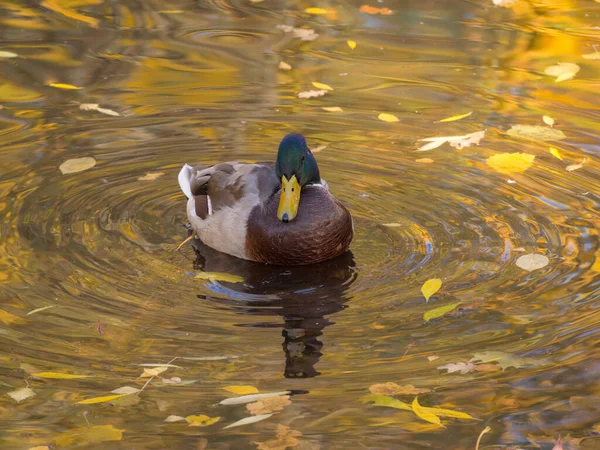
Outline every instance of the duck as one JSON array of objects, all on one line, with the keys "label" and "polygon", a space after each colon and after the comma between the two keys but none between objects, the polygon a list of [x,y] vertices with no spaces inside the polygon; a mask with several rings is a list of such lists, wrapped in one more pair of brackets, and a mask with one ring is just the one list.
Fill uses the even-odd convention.
[{"label": "duck", "polygon": [[187,198],[186,212],[189,223],[199,239],[206,245],[220,252],[259,263],[284,266],[316,264],[339,256],[348,250],[354,234],[354,227],[351,215],[345,206],[331,194],[327,183],[321,177],[315,157],[309,148],[303,135],[294,133],[285,136],[279,146],[275,163],[267,162],[248,163],[240,162],[225,162],[209,166],[191,166],[185,163],[178,175],[180,188]]}]

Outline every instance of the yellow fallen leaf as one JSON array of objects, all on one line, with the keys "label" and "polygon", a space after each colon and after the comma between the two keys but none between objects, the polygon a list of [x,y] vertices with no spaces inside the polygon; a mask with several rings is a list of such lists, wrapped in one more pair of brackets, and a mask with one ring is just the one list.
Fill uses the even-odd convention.
[{"label": "yellow fallen leaf", "polygon": [[91,376],[85,375],[81,375],[61,373],[49,372],[43,372],[39,373],[34,373],[30,375],[37,378],[54,379],[75,379],[88,378]]},{"label": "yellow fallen leaf", "polygon": [[383,121],[386,122],[398,122],[399,120],[396,116],[391,114],[385,113],[381,113],[378,115],[378,119]]},{"label": "yellow fallen leaf", "polygon": [[450,122],[459,120],[470,116],[473,112],[472,111],[464,114],[453,116],[443,119],[439,121],[440,123],[445,122]]},{"label": "yellow fallen leaf", "polygon": [[416,159],[415,162],[422,163],[428,163],[426,164],[434,163],[434,160],[430,158],[422,158],[420,159]]},{"label": "yellow fallen leaf", "polygon": [[335,106],[333,107],[323,107],[322,109],[329,112],[343,112],[343,110],[341,107]]},{"label": "yellow fallen leaf", "polygon": [[312,85],[318,89],[323,90],[329,91],[333,90],[333,88],[326,84],[317,82],[312,82]]},{"label": "yellow fallen leaf", "polygon": [[292,66],[289,64],[283,61],[282,60],[279,64],[279,69],[288,71],[292,69]]},{"label": "yellow fallen leaf", "polygon": [[428,142],[428,143],[418,148],[417,151],[426,151],[434,149],[442,145],[447,142],[453,147],[460,149],[467,147],[473,144],[478,145],[480,141],[485,135],[485,130],[481,131],[475,132],[460,136],[449,136],[428,138],[420,139],[420,141]]},{"label": "yellow fallen leaf", "polygon": [[219,421],[222,417],[214,417],[212,418],[208,416],[204,415],[191,415],[184,418],[189,424],[191,426],[204,427],[209,426]]},{"label": "yellow fallen leaf", "polygon": [[511,136],[543,141],[554,140],[561,140],[567,137],[562,131],[552,128],[534,125],[513,125],[506,133]]},{"label": "yellow fallen leaf", "polygon": [[70,159],[66,161],[59,166],[59,170],[64,174],[68,174],[75,173],[90,169],[95,166],[96,160],[92,157],[83,157],[81,158],[76,158]]},{"label": "yellow fallen leaf", "polygon": [[487,159],[486,164],[497,172],[505,174],[518,173],[523,172],[533,165],[535,155],[524,153],[502,153],[500,154],[494,155]]},{"label": "yellow fallen leaf", "polygon": [[235,385],[233,386],[229,386],[222,388],[222,389],[226,390],[235,394],[241,395],[254,394],[259,392],[259,391],[256,387],[252,386],[242,385]]},{"label": "yellow fallen leaf", "polygon": [[535,270],[541,269],[547,266],[550,262],[547,256],[536,254],[538,253],[529,253],[531,254],[521,256],[516,262],[515,264],[522,269],[531,272]]},{"label": "yellow fallen leaf", "polygon": [[543,118],[543,122],[552,127],[553,126],[555,122],[554,119],[546,115],[544,115]]},{"label": "yellow fallen leaf", "polygon": [[50,83],[49,86],[60,89],[69,90],[81,90],[82,88],[68,84],[60,83]]},{"label": "yellow fallen leaf", "polygon": [[430,310],[425,313],[423,317],[424,321],[428,321],[442,316],[448,312],[453,311],[457,306],[461,304],[461,302],[458,302],[451,304],[440,307]]},{"label": "yellow fallen leaf", "polygon": [[149,172],[150,173],[146,173],[144,176],[138,177],[139,182],[140,181],[153,181],[160,177],[164,175],[164,173],[160,172]]},{"label": "yellow fallen leaf", "polygon": [[22,388],[14,391],[8,392],[7,395],[9,396],[19,403],[24,400],[28,398],[32,397],[36,395],[34,391],[30,388],[26,387],[27,388]]},{"label": "yellow fallen leaf", "polygon": [[550,146],[549,151],[552,155],[560,160],[563,160],[563,158],[560,154],[558,150],[559,149],[553,148],[555,147],[551,147]]},{"label": "yellow fallen leaf", "polygon": [[583,158],[581,163],[577,164],[568,165],[565,169],[570,172],[580,169],[581,169],[586,161],[586,158]]},{"label": "yellow fallen leaf", "polygon": [[353,51],[356,48],[357,44],[355,41],[349,40],[348,39],[347,44]]},{"label": "yellow fallen leaf", "polygon": [[85,446],[106,441],[118,441],[122,439],[123,430],[115,428],[113,425],[96,425],[96,426],[76,428],[72,429],[60,434],[56,439],[55,442],[58,447],[64,447]]},{"label": "yellow fallen leaf", "polygon": [[412,403],[412,409],[415,414],[420,418],[430,423],[436,424],[442,426],[441,422],[439,417],[432,413],[427,411],[424,411],[421,406],[418,402],[418,398],[416,396]]},{"label": "yellow fallen leaf", "polygon": [[430,279],[425,282],[422,287],[421,291],[425,298],[426,302],[437,292],[438,292],[442,285],[442,280],[438,278],[433,278],[435,279]]},{"label": "yellow fallen leaf", "polygon": [[152,377],[157,376],[161,373],[165,372],[169,368],[164,366],[158,366],[160,367],[149,368],[145,368],[144,367],[143,372],[140,376],[140,378]]},{"label": "yellow fallen leaf", "polygon": [[555,82],[565,81],[572,78],[580,71],[580,67],[576,64],[572,63],[564,63],[562,62],[555,65],[547,67],[545,70],[546,74],[551,76],[556,77]]},{"label": "yellow fallen leaf", "polygon": [[203,279],[213,281],[215,280],[228,282],[235,283],[244,281],[244,278],[239,276],[225,273],[217,272],[198,272],[195,276],[196,279]]},{"label": "yellow fallen leaf", "polygon": [[130,394],[114,394],[116,395],[111,395],[92,398],[84,400],[77,402],[77,404],[94,404],[108,402],[124,396],[125,396]]},{"label": "yellow fallen leaf", "polygon": [[71,19],[86,23],[92,27],[97,28],[99,23],[99,20],[93,17],[79,13],[77,10],[87,2],[77,1],[48,0],[43,0],[40,4],[41,6]]},{"label": "yellow fallen leaf", "polygon": [[306,7],[305,12],[309,14],[318,15],[327,14],[328,11],[326,9],[313,7],[311,8],[307,8]]}]

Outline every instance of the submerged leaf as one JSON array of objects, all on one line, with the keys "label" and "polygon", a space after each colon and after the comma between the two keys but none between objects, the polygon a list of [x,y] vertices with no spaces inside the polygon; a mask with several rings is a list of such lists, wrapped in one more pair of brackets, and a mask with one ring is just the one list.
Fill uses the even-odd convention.
[{"label": "submerged leaf", "polygon": [[236,283],[244,281],[243,277],[226,273],[214,272],[198,272],[195,276],[196,279],[201,279],[213,281],[215,280],[219,281],[223,281],[232,283]]},{"label": "submerged leaf", "polygon": [[43,372],[39,373],[35,373],[31,374],[33,377],[51,379],[75,379],[88,378],[91,376],[85,375],[81,375],[61,373],[49,372]]},{"label": "submerged leaf", "polygon": [[528,271],[532,271],[540,269],[547,266],[549,264],[549,260],[545,255],[533,254],[524,255],[517,259],[516,265],[521,268]]},{"label": "submerged leaf", "polygon": [[552,450],[563,450],[563,448],[560,435],[559,435],[556,441],[555,445]]},{"label": "submerged leaf", "polygon": [[333,90],[333,88],[326,84],[317,82],[312,82],[312,85],[318,89],[323,90],[329,91]]},{"label": "submerged leaf", "polygon": [[276,438],[265,442],[256,442],[257,446],[257,450],[285,450],[297,446],[301,441],[297,438],[303,435],[301,432],[291,429],[287,426],[278,423],[276,431]]},{"label": "submerged leaf", "polygon": [[560,154],[558,150],[559,149],[553,148],[555,147],[551,147],[550,146],[549,151],[552,155],[560,160],[563,160],[563,158]]},{"label": "submerged leaf", "polygon": [[173,415],[169,415],[164,421],[164,422],[171,423],[181,421],[186,421],[186,418],[181,416]]},{"label": "submerged leaf", "polygon": [[472,112],[464,113],[466,114],[457,115],[446,118],[439,121],[440,123],[456,121],[470,116],[474,112],[470,111]]},{"label": "submerged leaf", "polygon": [[14,58],[18,57],[18,54],[12,52],[6,51],[0,51],[0,58]]},{"label": "submerged leaf", "polygon": [[566,136],[562,131],[552,128],[535,125],[513,125],[506,133],[511,136],[524,138],[528,139],[545,141],[552,140],[560,140],[566,138]]},{"label": "submerged leaf", "polygon": [[191,426],[204,427],[209,426],[219,421],[222,417],[214,417],[212,418],[206,415],[191,415],[184,418],[189,424]]},{"label": "submerged leaf", "polygon": [[292,66],[289,64],[283,61],[282,60],[279,64],[278,68],[282,70],[286,70],[287,71],[292,69]]},{"label": "submerged leaf", "polygon": [[59,166],[60,171],[64,174],[76,173],[82,171],[87,170],[95,166],[96,160],[92,157],[84,157],[78,158],[70,159],[66,161]]},{"label": "submerged leaf", "polygon": [[274,414],[262,414],[264,415],[260,415],[247,417],[231,424],[222,429],[226,429],[245,425],[255,423],[269,418]]},{"label": "submerged leaf", "polygon": [[411,384],[403,386],[399,385],[393,382],[386,382],[388,383],[376,384],[369,387],[369,391],[374,394],[381,395],[415,395],[432,392],[431,390],[426,388],[417,388]]},{"label": "submerged leaf", "polygon": [[424,412],[433,414],[440,417],[444,417],[462,419],[468,420],[469,419],[475,419],[471,415],[458,411],[451,410],[447,409],[432,407],[428,407],[420,406],[421,410]]},{"label": "submerged leaf", "polygon": [[518,173],[523,172],[529,168],[534,163],[535,155],[524,153],[500,153],[492,156],[486,160],[487,165],[497,172],[505,174]]},{"label": "submerged leaf", "polygon": [[457,302],[451,304],[433,309],[428,311],[424,314],[423,318],[426,322],[433,319],[440,317],[447,313],[452,311],[461,304],[461,302]]},{"label": "submerged leaf", "polygon": [[544,72],[548,75],[556,77],[555,82],[565,81],[571,79],[580,71],[580,67],[576,64],[572,63],[566,63],[563,62],[547,67]]},{"label": "submerged leaf", "polygon": [[104,396],[93,398],[88,399],[77,402],[77,404],[94,404],[108,402],[119,398],[130,394],[115,394],[117,395],[112,395]]},{"label": "submerged leaf", "polygon": [[254,402],[271,397],[281,396],[290,394],[290,391],[283,391],[279,392],[265,393],[260,394],[244,395],[244,396],[228,398],[223,400],[218,404],[222,405],[229,405],[244,404]]},{"label": "submerged leaf", "polygon": [[125,387],[118,388],[110,392],[117,394],[126,394],[124,395],[134,394],[141,391],[141,389],[136,388],[129,386],[123,386]]},{"label": "submerged leaf", "polygon": [[416,396],[412,403],[412,409],[415,414],[420,418],[428,422],[439,425],[441,426],[441,422],[439,417],[432,413],[424,410],[418,402],[418,398]]},{"label": "submerged leaf", "polygon": [[307,91],[298,93],[298,97],[303,99],[315,97],[319,97],[325,95],[327,92],[327,90],[311,90]]},{"label": "submerged leaf", "polygon": [[322,8],[313,7],[311,8],[306,8],[305,11],[306,13],[314,15],[320,15],[327,14],[328,11],[327,10]]},{"label": "submerged leaf", "polygon": [[283,408],[291,404],[290,398],[287,394],[282,396],[276,396],[263,399],[259,400],[256,402],[247,404],[246,407],[251,414],[256,415],[260,415],[267,414],[283,410]]},{"label": "submerged leaf", "polygon": [[75,428],[60,434],[55,441],[58,447],[64,447],[83,446],[108,441],[118,441],[122,439],[123,430],[115,428],[113,425],[101,425],[97,426]]},{"label": "submerged leaf", "polygon": [[439,291],[442,285],[442,280],[438,278],[433,278],[435,279],[430,279],[425,282],[422,287],[421,291],[425,298],[427,302],[433,295]]},{"label": "submerged leaf", "polygon": [[32,397],[36,395],[34,391],[27,387],[26,388],[22,388],[14,391],[8,392],[7,395],[8,395],[15,400],[15,401],[20,402],[28,398]]},{"label": "submerged leaf", "polygon": [[254,394],[259,392],[259,391],[256,387],[252,386],[240,385],[235,385],[233,386],[229,386],[222,388],[222,389],[226,390],[235,394],[241,395]]},{"label": "submerged leaf", "polygon": [[396,116],[391,114],[385,113],[381,113],[378,115],[378,119],[383,121],[392,123],[393,122],[398,122],[399,120]]}]

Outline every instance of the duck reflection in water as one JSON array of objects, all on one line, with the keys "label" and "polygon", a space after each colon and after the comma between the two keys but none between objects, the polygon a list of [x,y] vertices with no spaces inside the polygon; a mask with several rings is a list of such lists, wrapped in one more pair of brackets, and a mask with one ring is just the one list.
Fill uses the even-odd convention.
[{"label": "duck reflection in water", "polygon": [[[323,344],[319,339],[325,327],[335,323],[331,321],[330,316],[346,308],[348,300],[347,291],[356,278],[356,270],[352,253],[348,251],[334,259],[313,265],[286,267],[267,265],[239,259],[216,251],[206,246],[198,239],[193,239],[193,246],[196,256],[194,269],[209,272],[222,272],[242,277],[245,281],[232,285],[233,289],[224,288],[220,293],[229,298],[221,298],[199,295],[198,297],[226,305],[236,306],[237,310],[247,315],[258,316],[281,316],[283,320],[283,348],[285,356],[285,366],[284,377],[289,378],[309,378],[320,374],[315,367],[322,355]],[[271,322],[258,322],[249,326],[258,327],[282,327]]]}]

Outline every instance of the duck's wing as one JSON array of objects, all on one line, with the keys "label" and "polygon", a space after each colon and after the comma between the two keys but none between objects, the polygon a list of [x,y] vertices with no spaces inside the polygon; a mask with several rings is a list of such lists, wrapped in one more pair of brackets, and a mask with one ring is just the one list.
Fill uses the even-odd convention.
[{"label": "duck's wing", "polygon": [[234,162],[229,162],[210,166],[202,166],[192,167],[185,164],[179,174],[179,183],[182,190],[189,199],[194,198],[196,206],[196,215],[202,219],[226,208],[238,209],[242,208],[246,209],[252,204],[263,203],[276,191],[279,185],[273,163],[257,163],[253,164]]}]

